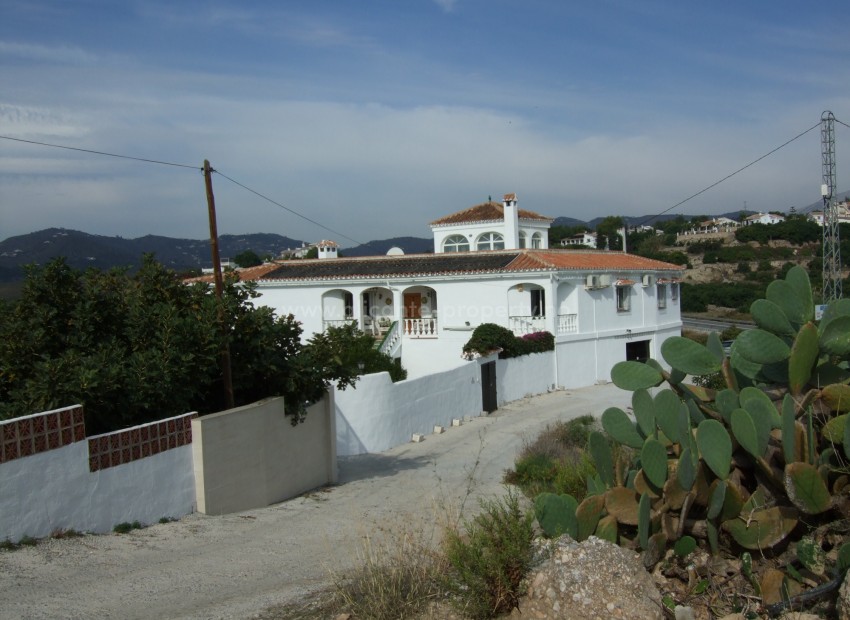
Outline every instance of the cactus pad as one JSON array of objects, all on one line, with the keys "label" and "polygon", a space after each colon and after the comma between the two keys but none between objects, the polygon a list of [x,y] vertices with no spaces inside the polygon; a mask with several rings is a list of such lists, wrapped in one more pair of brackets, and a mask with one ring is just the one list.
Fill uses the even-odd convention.
[{"label": "cactus pad", "polygon": [[729,473],[732,453],[732,444],[729,434],[722,424],[716,420],[711,419],[702,421],[697,429],[697,442],[701,458],[718,478],[725,480]]},{"label": "cactus pad", "polygon": [[621,389],[630,391],[657,386],[662,382],[663,378],[660,372],[651,366],[647,364],[634,361],[624,361],[616,364],[612,367],[611,374],[612,382]]},{"label": "cactus pad", "polygon": [[832,498],[817,468],[807,463],[795,462],[786,465],[784,478],[785,488],[789,498],[795,506],[803,512],[809,514],[818,514],[830,508],[832,504]]},{"label": "cactus pad", "polygon": [[545,535],[550,538],[556,538],[566,533],[575,539],[577,535],[576,509],[579,503],[570,495],[558,495],[551,493],[542,493],[534,499],[534,511],[538,522]]},{"label": "cactus pad", "polygon": [[704,346],[692,340],[683,337],[673,336],[664,341],[661,346],[661,352],[666,362],[674,368],[691,375],[701,376],[718,372],[721,367],[721,361]]},{"label": "cactus pad", "polygon": [[722,529],[730,534],[742,548],[754,550],[762,550],[771,548],[783,541],[796,526],[798,522],[797,512],[793,508],[782,506],[769,507],[748,512],[743,512],[738,518],[734,518],[722,523]]},{"label": "cactus pad", "polygon": [[786,360],[790,354],[790,348],[781,338],[770,332],[760,329],[750,329],[741,333],[735,341],[737,350],[742,356],[751,361],[760,364],[770,364]]},{"label": "cactus pad", "polygon": [[616,407],[612,407],[605,410],[602,415],[601,420],[603,428],[613,439],[620,443],[633,448],[638,449],[642,448],[644,439],[637,431],[635,425],[628,417],[624,411]]}]

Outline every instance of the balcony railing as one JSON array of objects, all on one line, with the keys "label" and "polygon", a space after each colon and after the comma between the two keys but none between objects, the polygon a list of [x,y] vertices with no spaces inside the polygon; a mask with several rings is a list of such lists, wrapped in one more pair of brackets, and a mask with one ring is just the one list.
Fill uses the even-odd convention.
[{"label": "balcony railing", "polygon": [[326,331],[329,327],[340,327],[351,324],[356,324],[356,321],[353,319],[323,319],[323,327]]},{"label": "balcony railing", "polygon": [[404,318],[403,325],[404,336],[415,338],[437,338],[437,320],[434,318],[418,318],[420,319]]},{"label": "balcony railing", "polygon": [[577,314],[558,314],[558,322],[557,331],[559,335],[564,334],[576,333],[578,331],[577,318]]},{"label": "balcony railing", "polygon": [[509,327],[514,334],[518,336],[538,332],[545,330],[546,317],[542,316],[509,316]]}]

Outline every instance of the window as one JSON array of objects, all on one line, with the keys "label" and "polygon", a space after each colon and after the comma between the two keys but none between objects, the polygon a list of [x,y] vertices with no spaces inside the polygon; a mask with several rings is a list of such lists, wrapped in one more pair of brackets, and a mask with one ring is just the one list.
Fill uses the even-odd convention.
[{"label": "window", "polygon": [[519,234],[519,249],[523,249],[527,247],[527,235],[524,231],[520,231]]},{"label": "window", "polygon": [[616,286],[617,312],[625,312],[630,310],[630,286]]},{"label": "window", "polygon": [[470,246],[468,240],[462,235],[450,235],[443,243],[443,248],[444,252],[466,252],[470,250]]},{"label": "window", "polygon": [[531,240],[531,245],[532,249],[540,249],[542,246],[542,235],[539,233],[534,233]]},{"label": "window", "polygon": [[477,244],[477,250],[481,251],[484,250],[495,250],[504,249],[504,239],[501,234],[494,232],[483,233],[478,239]]},{"label": "window", "polygon": [[667,288],[666,284],[657,284],[657,305],[658,309],[665,309],[667,306]]},{"label": "window", "polygon": [[671,300],[673,301],[677,301],[679,296],[679,284],[677,283],[672,283],[671,286]]},{"label": "window", "polygon": [[353,294],[345,290],[344,295],[344,306],[345,304],[344,313],[344,319],[353,319],[354,316],[353,311],[353,307],[354,303],[353,298]]},{"label": "window", "polygon": [[530,289],[531,303],[531,313],[532,317],[542,318],[545,317],[545,291],[542,289]]}]

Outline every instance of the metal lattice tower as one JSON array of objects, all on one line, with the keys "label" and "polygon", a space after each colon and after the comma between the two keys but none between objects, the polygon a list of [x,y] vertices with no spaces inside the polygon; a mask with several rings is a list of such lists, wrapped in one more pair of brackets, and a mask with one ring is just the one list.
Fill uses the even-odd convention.
[{"label": "metal lattice tower", "polygon": [[840,243],[838,219],[834,193],[836,186],[835,141],[834,116],[832,112],[826,111],[821,115],[822,168],[823,224],[823,303],[842,298]]}]

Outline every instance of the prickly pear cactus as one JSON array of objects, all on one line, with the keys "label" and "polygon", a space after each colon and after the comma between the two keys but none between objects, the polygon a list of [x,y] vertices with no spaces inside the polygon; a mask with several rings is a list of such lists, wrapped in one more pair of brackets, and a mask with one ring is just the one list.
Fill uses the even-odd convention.
[{"label": "prickly pear cactus", "polygon": [[[642,551],[644,559],[660,557],[658,545],[683,545],[679,541],[692,539],[715,554],[720,547],[766,551],[797,540],[819,524],[850,515],[850,382],[850,299],[831,302],[817,321],[809,277],[801,267],[793,267],[784,279],[771,282],[764,299],[752,303],[751,312],[757,327],[740,333],[727,356],[714,334],[705,346],[683,337],[671,337],[660,345],[662,361],[620,362],[610,371],[613,382],[619,387],[633,392],[633,417],[615,406],[602,413],[602,427],[610,439],[632,449],[633,458],[624,475],[614,475],[608,441],[594,436],[589,450],[602,475],[592,482],[593,499],[571,509],[578,539],[593,533]],[[685,376],[721,373],[727,387],[717,391],[690,385]],[[555,507],[551,497],[545,504]]]}]

